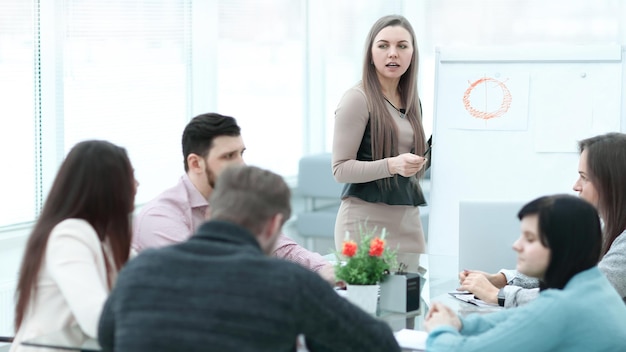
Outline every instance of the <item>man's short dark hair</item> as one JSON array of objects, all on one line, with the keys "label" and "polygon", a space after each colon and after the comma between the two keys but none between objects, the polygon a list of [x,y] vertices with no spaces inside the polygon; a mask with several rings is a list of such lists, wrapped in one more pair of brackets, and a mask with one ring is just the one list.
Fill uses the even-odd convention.
[{"label": "man's short dark hair", "polygon": [[189,170],[187,159],[190,154],[196,154],[204,158],[206,158],[213,144],[214,138],[221,136],[240,136],[240,127],[233,117],[221,115],[216,113],[206,113],[195,117],[188,123],[184,130],[182,138],[182,147],[184,159],[184,163],[185,173]]}]

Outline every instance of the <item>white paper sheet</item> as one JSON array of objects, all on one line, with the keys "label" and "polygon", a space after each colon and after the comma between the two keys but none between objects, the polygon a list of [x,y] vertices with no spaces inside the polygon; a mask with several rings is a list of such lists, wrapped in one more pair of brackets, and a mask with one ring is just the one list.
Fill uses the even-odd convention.
[{"label": "white paper sheet", "polygon": [[426,341],[428,334],[424,331],[406,329],[402,329],[402,330],[395,332],[394,335],[398,343],[402,348],[415,350],[420,351],[424,351],[426,347]]},{"label": "white paper sheet", "polygon": [[527,129],[528,119],[529,73],[524,71],[520,72],[493,70],[489,70],[487,66],[482,66],[476,69],[469,70],[465,68],[458,72],[452,72],[450,81],[447,89],[450,99],[443,104],[444,110],[439,112],[440,117],[449,121],[449,127],[455,129],[488,130],[522,131]]}]

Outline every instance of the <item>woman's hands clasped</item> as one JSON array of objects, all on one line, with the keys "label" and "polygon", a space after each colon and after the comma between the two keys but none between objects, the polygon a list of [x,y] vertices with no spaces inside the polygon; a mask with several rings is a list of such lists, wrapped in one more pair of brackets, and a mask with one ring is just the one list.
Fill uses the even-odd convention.
[{"label": "woman's hands clasped", "polygon": [[480,271],[463,270],[463,271],[459,273],[459,283],[460,285],[458,289],[471,292],[480,299],[488,303],[497,304],[497,296],[499,289],[506,285],[506,278],[502,273],[491,274]]},{"label": "woman's hands clasped", "polygon": [[431,306],[427,315],[425,319],[424,326],[425,330],[428,332],[441,325],[449,325],[460,331],[462,326],[461,322],[459,318],[455,312],[450,308],[438,302],[434,302]]},{"label": "woman's hands clasped", "polygon": [[426,163],[427,159],[421,156],[410,153],[404,153],[395,157],[391,157],[387,159],[388,168],[391,174],[398,174],[404,177],[409,177],[414,175],[422,169]]}]

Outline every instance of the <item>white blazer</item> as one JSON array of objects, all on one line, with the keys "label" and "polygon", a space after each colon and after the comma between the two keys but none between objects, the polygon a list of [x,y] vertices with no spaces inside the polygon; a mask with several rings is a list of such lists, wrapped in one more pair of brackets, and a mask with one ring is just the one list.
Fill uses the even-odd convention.
[{"label": "white blazer", "polygon": [[[79,219],[66,219],[55,226],[50,235],[36,285],[36,293],[31,299],[20,328],[17,332],[9,352],[39,351],[42,349],[19,345],[21,341],[30,339],[74,325],[78,325],[84,333],[92,337],[97,337],[98,322],[104,304],[109,293],[103,247],[94,229],[87,221]],[[112,274],[113,280],[117,274]]]}]

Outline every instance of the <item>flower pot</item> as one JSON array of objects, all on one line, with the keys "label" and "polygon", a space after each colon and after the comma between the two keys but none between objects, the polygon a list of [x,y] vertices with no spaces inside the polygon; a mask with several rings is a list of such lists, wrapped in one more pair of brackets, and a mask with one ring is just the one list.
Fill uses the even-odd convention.
[{"label": "flower pot", "polygon": [[350,302],[354,304],[366,312],[372,314],[376,314],[380,285],[355,285],[347,284],[347,298]]}]

